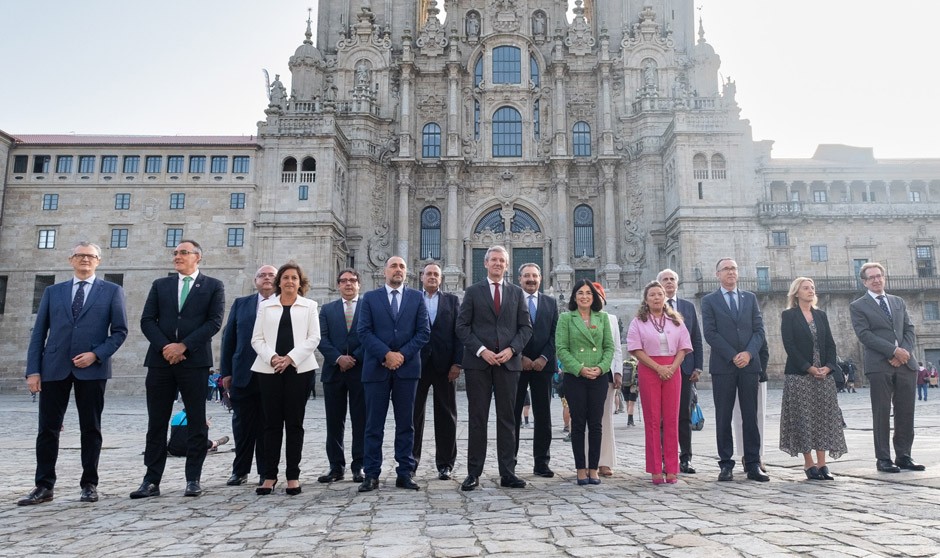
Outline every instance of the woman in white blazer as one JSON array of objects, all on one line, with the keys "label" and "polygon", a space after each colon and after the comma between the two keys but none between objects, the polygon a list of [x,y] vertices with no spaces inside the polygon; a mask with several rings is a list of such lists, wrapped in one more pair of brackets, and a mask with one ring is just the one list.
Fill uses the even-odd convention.
[{"label": "woman in white blazer", "polygon": [[252,367],[258,380],[264,417],[264,470],[267,478],[255,491],[260,495],[271,494],[277,481],[278,465],[281,451],[282,433],[286,431],[286,463],[287,495],[301,494],[299,479],[304,432],[303,425],[310,374],[305,374],[318,368],[314,353],[320,341],[320,333],[317,303],[303,296],[309,288],[309,280],[297,263],[290,261],[279,268],[275,280],[275,296],[259,304],[252,337],[252,346],[258,355]]}]

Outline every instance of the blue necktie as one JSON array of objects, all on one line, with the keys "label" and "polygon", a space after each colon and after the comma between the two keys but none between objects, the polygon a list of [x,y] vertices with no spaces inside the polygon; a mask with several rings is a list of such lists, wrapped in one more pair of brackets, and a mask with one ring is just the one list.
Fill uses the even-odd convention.
[{"label": "blue necktie", "polygon": [[398,290],[392,290],[391,293],[392,297],[391,302],[391,309],[393,318],[397,319],[399,310],[399,304],[397,296],[398,296]]},{"label": "blue necktie", "polygon": [[88,283],[85,281],[80,281],[78,284],[78,288],[75,295],[73,299],[71,310],[73,315],[73,320],[77,319],[82,309],[84,304],[85,297],[84,286]]},{"label": "blue necktie", "polygon": [[535,295],[530,294],[528,297],[528,309],[530,316],[530,323],[534,325],[534,322],[536,318],[536,307],[534,299],[535,299]]},{"label": "blue necktie", "polygon": [[879,301],[879,304],[881,308],[889,319],[891,319],[891,314],[887,305],[885,299],[884,295],[880,295],[877,297]]},{"label": "blue necktie", "polygon": [[730,306],[732,317],[736,320],[739,315],[738,308],[733,291],[729,291],[727,294],[729,298]]}]

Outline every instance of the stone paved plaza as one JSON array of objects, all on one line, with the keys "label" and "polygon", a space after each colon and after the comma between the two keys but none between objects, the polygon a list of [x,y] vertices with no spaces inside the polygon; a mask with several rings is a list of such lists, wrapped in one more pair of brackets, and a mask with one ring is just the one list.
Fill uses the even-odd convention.
[{"label": "stone paved plaza", "polygon": [[[531,476],[531,430],[524,430],[517,472],[530,483],[526,489],[499,489],[492,422],[490,452],[480,489],[464,494],[457,485],[465,474],[466,398],[459,392],[460,424],[456,481],[437,481],[432,459],[426,459],[416,478],[421,488],[418,493],[396,489],[389,450],[380,490],[360,496],[351,480],[321,486],[314,478],[327,469],[323,448],[324,414],[322,398],[308,403],[302,476],[303,495],[287,497],[281,483],[275,496],[256,497],[252,486],[226,487],[232,456],[227,450],[207,457],[202,479],[205,496],[184,499],[183,459],[169,458],[160,498],[132,501],[127,497],[143,477],[142,455],[146,416],[143,397],[111,396],[106,401],[99,503],[79,504],[79,438],[73,404],[65,421],[54,502],[32,507],[16,507],[15,500],[33,488],[34,441],[37,407],[27,394],[0,396],[0,476],[0,556],[314,556],[318,557],[529,556],[795,556],[940,556],[940,390],[931,390],[931,401],[917,404],[914,458],[928,467],[925,473],[884,474],[875,472],[867,390],[839,395],[846,421],[849,453],[831,464],[836,482],[805,481],[801,458],[792,458],[777,450],[780,390],[769,391],[765,462],[773,481],[759,484],[745,480],[739,466],[734,483],[718,483],[710,391],[699,392],[706,418],[705,430],[693,434],[696,475],[683,475],[677,485],[652,486],[643,470],[643,427],[627,428],[625,415],[615,415],[619,462],[613,478],[591,487],[576,487],[570,446],[562,442],[560,402],[554,399],[553,480]],[[228,412],[213,402],[208,413],[213,417],[212,438],[231,433]]]}]

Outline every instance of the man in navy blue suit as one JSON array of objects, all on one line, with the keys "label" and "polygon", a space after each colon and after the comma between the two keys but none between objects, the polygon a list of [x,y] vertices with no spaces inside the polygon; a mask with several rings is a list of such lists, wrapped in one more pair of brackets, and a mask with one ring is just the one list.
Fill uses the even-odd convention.
[{"label": "man in navy blue suit", "polygon": [[229,394],[233,406],[232,429],[235,445],[232,473],[226,484],[232,487],[245,484],[251,468],[253,454],[260,480],[266,478],[262,469],[263,457],[263,419],[260,390],[251,368],[257,355],[251,345],[251,339],[259,303],[273,295],[275,290],[274,281],[278,269],[270,265],[263,265],[256,272],[254,282],[257,293],[237,298],[232,305],[222,338],[220,370],[223,387]]},{"label": "man in navy blue suit", "polygon": [[184,240],[172,251],[174,266],[177,273],[154,281],[141,315],[141,329],[150,344],[144,363],[148,370],[145,382],[148,414],[148,422],[144,458],[147,471],[139,488],[129,495],[133,499],[158,496],[167,455],[167,429],[177,392],[181,395],[188,415],[190,433],[185,467],[186,485],[184,496],[197,497],[202,494],[200,480],[208,439],[205,405],[209,370],[213,363],[211,339],[221,328],[224,312],[224,284],[200,272],[198,266],[202,258],[202,249],[196,241]]},{"label": "man in navy blue suit", "polygon": [[413,455],[414,430],[413,419],[416,390],[421,373],[420,350],[429,341],[430,329],[427,309],[421,298],[421,293],[404,285],[407,269],[404,259],[395,255],[386,262],[384,270],[386,285],[365,294],[362,299],[357,330],[364,349],[362,379],[365,394],[366,416],[364,459],[365,478],[358,488],[361,493],[378,489],[378,477],[381,472],[383,437],[390,396],[394,407],[395,425],[395,458],[398,464],[396,487],[417,490],[418,486],[412,478],[415,467]]},{"label": "man in navy blue suit", "polygon": [[720,471],[718,481],[732,481],[735,462],[732,457],[734,449],[732,430],[732,417],[736,396],[739,402],[742,416],[744,456],[748,479],[765,483],[769,478],[760,468],[760,451],[761,439],[757,422],[758,383],[761,372],[759,353],[766,337],[761,313],[755,294],[737,289],[738,266],[732,258],[720,258],[716,266],[716,275],[720,284],[719,289],[701,298],[703,335],[711,348],[709,368],[712,379],[716,421],[716,434]]},{"label": "man in navy blue suit", "polygon": [[81,434],[81,459],[83,470],[80,481],[82,502],[97,502],[98,465],[102,441],[100,422],[107,380],[111,375],[111,357],[125,341],[128,332],[124,292],[120,286],[97,278],[94,273],[100,262],[100,246],[87,242],[79,242],[72,250],[69,261],[74,271],[74,278],[47,288],[43,294],[32,331],[27,356],[26,379],[29,391],[34,394],[39,392],[39,429],[36,441],[37,464],[34,490],[18,501],[18,505],[31,505],[51,501],[56,480],[55,467],[58,453],[60,431],[73,386]]},{"label": "man in navy blue suit", "polygon": [[328,483],[344,479],[346,464],[344,446],[345,426],[348,409],[352,429],[351,466],[353,482],[361,483],[364,479],[362,474],[365,428],[365,402],[362,384],[362,369],[363,349],[357,332],[360,283],[360,274],[355,269],[344,269],[338,274],[337,283],[341,298],[322,306],[319,315],[321,337],[318,349],[324,357],[322,372],[323,394],[326,416],[326,452],[330,467],[327,473],[318,477],[318,482]]},{"label": "man in navy blue suit", "polygon": [[690,301],[678,298],[677,293],[679,281],[677,273],[670,269],[665,269],[657,275],[657,280],[663,285],[668,304],[683,316],[683,322],[690,335],[693,351],[686,354],[681,366],[682,384],[680,395],[679,420],[680,472],[687,474],[695,474],[695,470],[691,465],[692,452],[691,443],[691,395],[692,385],[699,380],[703,365],[703,351],[702,336],[694,304]]}]

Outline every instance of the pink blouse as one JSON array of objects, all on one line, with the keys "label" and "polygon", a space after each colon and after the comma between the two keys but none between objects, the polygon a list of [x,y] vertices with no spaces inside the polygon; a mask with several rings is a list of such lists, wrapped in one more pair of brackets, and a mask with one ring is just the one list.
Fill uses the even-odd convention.
[{"label": "pink blouse", "polygon": [[669,352],[662,351],[661,335],[654,326],[651,317],[645,323],[638,318],[634,318],[630,324],[627,336],[627,350],[631,352],[637,350],[643,350],[648,356],[675,356],[680,349],[689,352],[693,350],[689,333],[684,324],[676,326],[670,319],[666,319],[664,330],[666,344]]}]

